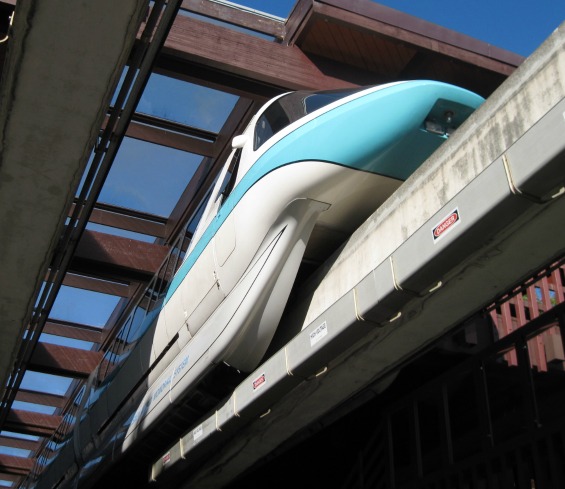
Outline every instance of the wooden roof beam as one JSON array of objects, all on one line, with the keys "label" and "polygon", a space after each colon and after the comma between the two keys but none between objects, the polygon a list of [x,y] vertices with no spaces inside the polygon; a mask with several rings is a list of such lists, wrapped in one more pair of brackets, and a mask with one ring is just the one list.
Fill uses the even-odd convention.
[{"label": "wooden roof beam", "polygon": [[134,119],[129,124],[126,132],[126,136],[155,144],[205,156],[216,156],[217,150],[214,141],[210,141],[194,135],[187,135],[171,129],[164,129],[136,120],[134,115]]},{"label": "wooden roof beam", "polygon": [[55,319],[48,319],[42,331],[44,333],[67,338],[89,342],[100,344],[102,338],[102,330],[96,327],[72,322]]},{"label": "wooden roof beam", "polygon": [[524,59],[522,56],[496,47],[482,41],[374,2],[351,2],[347,0],[314,0],[312,16],[320,17],[327,21],[335,22],[350,26],[354,29],[378,33],[395,41],[405,43],[415,48],[428,50],[450,58],[469,63],[475,66],[509,76]]},{"label": "wooden roof beam", "polygon": [[50,436],[54,433],[57,428],[62,421],[62,417],[57,415],[50,415],[28,411],[11,409],[7,416],[4,428],[5,430],[18,433],[43,437]]},{"label": "wooden roof beam", "polygon": [[[206,156],[215,156],[215,141],[218,134],[199,128],[190,126],[170,120],[139,112],[135,112],[126,130],[126,136],[156,144]],[[101,128],[104,129],[109,121],[110,116],[108,114]]]},{"label": "wooden roof beam", "polygon": [[286,23],[285,44],[290,45],[296,44],[296,40],[300,38],[304,30],[307,29],[308,24],[308,20],[312,14],[313,8],[313,0],[297,0],[289,17]]},{"label": "wooden roof beam", "polygon": [[11,474],[6,472],[0,468],[0,480],[6,481],[12,483],[12,487],[18,487],[22,480],[22,475]]},{"label": "wooden roof beam", "polygon": [[124,298],[129,298],[134,294],[136,283],[126,283],[113,280],[107,280],[99,277],[97,278],[79,274],[68,272],[63,279],[63,285],[76,288]]},{"label": "wooden roof beam", "polygon": [[[89,221],[93,223],[137,233],[158,237],[162,237],[164,226],[166,222],[166,218],[156,215],[117,206],[101,202],[97,202],[92,211]],[[74,203],[69,210],[68,215],[71,216],[74,211]]]},{"label": "wooden roof beam", "polygon": [[157,271],[168,253],[168,247],[94,231],[87,230],[83,234],[69,268],[71,272],[79,273],[117,280],[132,281],[149,281]]},{"label": "wooden roof beam", "polygon": [[20,388],[17,393],[15,399],[18,401],[49,406],[57,408],[62,408],[66,405],[67,397],[58,395],[39,392],[23,389]]},{"label": "wooden roof beam", "polygon": [[49,374],[75,378],[86,378],[94,370],[101,360],[103,353],[99,352],[85,350],[58,345],[39,342],[36,346],[28,365],[28,369],[35,371]]},{"label": "wooden roof beam", "polygon": [[[33,452],[37,450],[40,446],[40,441],[24,439],[7,436],[0,436],[0,445],[2,446],[32,451]],[[0,470],[1,473],[1,467]]]},{"label": "wooden roof beam", "polygon": [[[15,476],[19,476],[26,475],[32,470],[34,461],[30,458],[27,458],[15,456],[0,454],[0,473],[7,474]],[[0,480],[4,477],[0,476]]]}]

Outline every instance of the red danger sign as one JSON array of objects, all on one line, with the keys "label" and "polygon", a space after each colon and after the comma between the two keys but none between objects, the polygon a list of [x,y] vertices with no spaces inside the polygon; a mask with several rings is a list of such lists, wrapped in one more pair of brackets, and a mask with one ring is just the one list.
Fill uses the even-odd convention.
[{"label": "red danger sign", "polygon": [[266,378],[264,373],[257,378],[253,381],[253,390],[255,390],[265,383],[266,379]]},{"label": "red danger sign", "polygon": [[442,237],[456,225],[460,222],[460,216],[457,208],[446,217],[432,229],[432,233],[434,241],[435,242]]}]

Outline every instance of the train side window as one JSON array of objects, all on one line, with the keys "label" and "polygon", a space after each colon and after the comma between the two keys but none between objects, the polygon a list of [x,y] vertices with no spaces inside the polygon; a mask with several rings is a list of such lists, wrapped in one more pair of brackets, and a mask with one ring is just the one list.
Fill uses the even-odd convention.
[{"label": "train side window", "polygon": [[269,105],[258,119],[255,127],[254,140],[254,149],[255,151],[271,137],[289,125],[303,117],[342,98],[357,92],[363,88],[329,90],[316,92],[306,91],[301,91],[291,92],[282,96]]},{"label": "train side window", "polygon": [[290,124],[291,121],[282,106],[277,101],[268,108],[265,111],[258,119],[255,127],[254,150],[257,150],[262,145],[271,137],[285,127]]},{"label": "train side window", "polygon": [[223,204],[234,188],[237,177],[238,170],[242,152],[242,148],[238,148],[235,152],[231,163],[230,164],[230,171],[227,172],[220,192],[221,198],[221,203]]}]

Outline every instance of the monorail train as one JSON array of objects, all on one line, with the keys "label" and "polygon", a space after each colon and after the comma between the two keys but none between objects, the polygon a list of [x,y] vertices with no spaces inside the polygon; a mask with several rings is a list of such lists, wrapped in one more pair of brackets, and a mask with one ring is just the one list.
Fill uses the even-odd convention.
[{"label": "monorail train", "polygon": [[259,111],[242,134],[233,138],[233,149],[209,197],[181,265],[160,294],[152,290],[124,324],[111,349],[77,395],[62,424],[26,483],[28,487],[90,487],[104,470],[138,444],[196,389],[217,365],[227,365],[236,371],[250,372],[261,362],[276,330],[304,256],[324,256],[344,240],[415,171],[482,102],[483,98],[462,88],[435,81],[406,81],[359,89],[290,92],[274,98]]}]

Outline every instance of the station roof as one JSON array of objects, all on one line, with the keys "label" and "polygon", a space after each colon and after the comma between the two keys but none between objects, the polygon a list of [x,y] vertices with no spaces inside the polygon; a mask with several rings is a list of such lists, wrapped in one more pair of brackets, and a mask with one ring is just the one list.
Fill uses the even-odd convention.
[{"label": "station roof", "polygon": [[[180,235],[185,236],[187,226],[229,153],[231,138],[243,129],[255,111],[270,97],[289,90],[342,88],[417,78],[429,78],[456,84],[488,97],[522,62],[522,57],[367,0],[298,0],[285,19],[218,0],[186,0],[167,4],[137,0],[74,2],[55,0],[5,0],[0,2],[0,59],[3,66],[0,107],[0,376],[3,396],[0,417],[0,479],[17,486],[31,469],[33,460],[61,421],[69,399],[99,362],[135,300],[139,298]],[[162,6],[162,16],[151,14]]]}]

